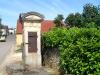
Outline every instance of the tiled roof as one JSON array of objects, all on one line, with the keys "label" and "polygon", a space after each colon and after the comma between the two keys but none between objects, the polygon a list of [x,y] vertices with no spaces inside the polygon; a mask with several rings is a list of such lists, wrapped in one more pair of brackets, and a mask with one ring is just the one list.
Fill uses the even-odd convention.
[{"label": "tiled roof", "polygon": [[51,20],[44,20],[41,24],[41,32],[47,32],[48,31],[54,26],[54,22]]},{"label": "tiled roof", "polygon": [[[41,27],[41,32],[46,32],[50,30],[54,25],[54,22],[51,20],[44,20],[43,22],[42,20]],[[16,33],[18,34],[22,34],[22,25],[21,21],[22,23],[20,15],[18,21],[17,19],[17,24]]]},{"label": "tiled roof", "polygon": [[17,25],[16,32],[17,34],[21,34],[22,32],[22,24],[20,20],[17,20]]}]

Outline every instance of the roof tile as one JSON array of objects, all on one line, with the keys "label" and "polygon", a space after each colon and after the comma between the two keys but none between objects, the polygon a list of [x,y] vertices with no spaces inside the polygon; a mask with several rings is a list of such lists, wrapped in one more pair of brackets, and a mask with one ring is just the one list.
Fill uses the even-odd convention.
[{"label": "roof tile", "polygon": [[17,24],[16,33],[19,34],[23,33],[22,32],[22,24],[18,19]]},{"label": "roof tile", "polygon": [[54,22],[51,20],[44,20],[41,24],[41,32],[47,32],[48,31],[54,26]]}]

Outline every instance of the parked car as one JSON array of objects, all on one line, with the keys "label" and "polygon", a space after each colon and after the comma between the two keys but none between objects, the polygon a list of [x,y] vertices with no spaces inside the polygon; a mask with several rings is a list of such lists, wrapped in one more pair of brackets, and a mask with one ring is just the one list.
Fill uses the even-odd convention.
[{"label": "parked car", "polygon": [[6,41],[6,35],[7,37],[6,30],[5,29],[1,29],[2,35],[1,33],[0,40],[1,41]]},{"label": "parked car", "polygon": [[5,43],[6,39],[6,36],[5,35],[1,35],[0,40],[0,41],[4,41]]}]

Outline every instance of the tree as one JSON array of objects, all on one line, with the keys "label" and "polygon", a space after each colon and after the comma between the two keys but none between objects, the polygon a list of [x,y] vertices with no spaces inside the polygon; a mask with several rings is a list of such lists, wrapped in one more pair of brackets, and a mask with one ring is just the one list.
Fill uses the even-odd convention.
[{"label": "tree", "polygon": [[86,23],[85,26],[87,28],[96,28],[98,26],[94,23],[96,22],[89,22],[91,23]]},{"label": "tree", "polygon": [[54,22],[57,27],[61,27],[62,25],[62,23],[60,22],[62,22],[64,18],[63,19],[63,15],[59,14],[55,19]]},{"label": "tree", "polygon": [[85,6],[84,4],[83,11],[82,15],[84,19],[85,24],[86,23],[94,22],[96,17],[98,14],[98,8],[95,6],[91,4],[86,4]]},{"label": "tree", "polygon": [[76,14],[71,13],[71,15],[70,13],[66,19],[65,18],[65,23],[66,23],[72,27],[73,26],[81,27],[82,23],[82,18],[80,13],[74,13]]},{"label": "tree", "polygon": [[100,5],[98,5],[98,14],[100,14]]},{"label": "tree", "polygon": [[74,25],[78,27],[81,27],[82,25],[82,17],[80,13],[75,13],[75,18]]},{"label": "tree", "polygon": [[0,30],[2,27],[1,20],[2,20],[0,17]]},{"label": "tree", "polygon": [[100,26],[100,15],[99,13],[96,17],[95,22],[97,26]]},{"label": "tree", "polygon": [[0,17],[0,37],[2,33],[1,30],[2,26],[1,21],[2,19]]},{"label": "tree", "polygon": [[100,5],[98,5],[98,15],[96,16],[95,23],[98,25],[96,26],[100,26]]},{"label": "tree", "polygon": [[[75,13],[73,13],[69,14],[67,18],[65,19],[65,23],[69,25],[71,27],[76,26],[77,27],[89,27],[87,28],[93,27],[91,28],[100,26],[100,4],[98,7],[91,4],[87,4],[85,5],[84,5],[82,14],[78,13],[73,14]],[[90,24],[91,24],[91,25],[90,26]],[[88,26],[86,26],[86,25],[87,25]]]},{"label": "tree", "polygon": [[73,13],[71,13],[71,15],[70,13],[66,19],[65,18],[65,23],[72,27],[72,26],[76,26],[74,25],[75,23],[74,24],[75,20],[74,22],[75,18],[75,17]]}]

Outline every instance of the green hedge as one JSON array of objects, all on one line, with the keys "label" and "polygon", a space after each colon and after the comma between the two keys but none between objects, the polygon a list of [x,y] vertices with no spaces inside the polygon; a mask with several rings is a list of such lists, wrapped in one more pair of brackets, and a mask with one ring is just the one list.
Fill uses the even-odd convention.
[{"label": "green hedge", "polygon": [[42,37],[42,44],[43,48],[48,48],[53,47],[51,48],[55,47],[59,48],[60,54],[60,61],[59,65],[62,70],[64,70],[65,73],[68,73],[76,75],[100,75],[100,29],[92,28],[72,28],[68,29],[62,28],[55,28],[49,32],[43,34]]}]

